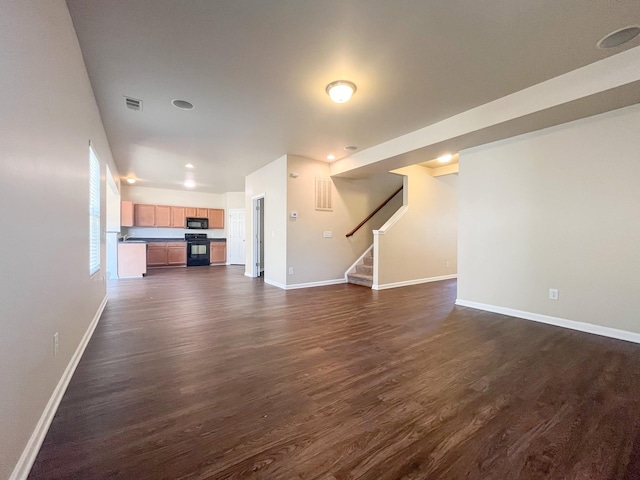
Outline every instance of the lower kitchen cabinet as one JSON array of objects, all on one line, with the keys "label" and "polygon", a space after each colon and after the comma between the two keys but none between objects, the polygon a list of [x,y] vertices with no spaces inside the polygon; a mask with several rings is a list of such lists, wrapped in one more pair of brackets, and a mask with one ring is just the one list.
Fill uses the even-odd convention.
[{"label": "lower kitchen cabinet", "polygon": [[211,264],[226,263],[226,242],[210,242],[210,260]]},{"label": "lower kitchen cabinet", "polygon": [[185,242],[172,242],[167,245],[167,264],[171,266],[181,266],[186,265],[187,255],[186,246]]},{"label": "lower kitchen cabinet", "polygon": [[148,242],[147,259],[147,267],[153,267],[178,266],[186,266],[186,242]]}]

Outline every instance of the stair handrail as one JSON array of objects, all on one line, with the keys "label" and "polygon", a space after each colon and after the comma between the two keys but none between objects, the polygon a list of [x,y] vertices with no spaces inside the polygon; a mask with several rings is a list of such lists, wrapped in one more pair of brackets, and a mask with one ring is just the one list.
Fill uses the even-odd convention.
[{"label": "stair handrail", "polygon": [[379,211],[388,203],[400,192],[403,190],[403,186],[401,186],[371,213],[352,230],[348,233],[346,235],[347,238],[352,236],[365,224]]}]

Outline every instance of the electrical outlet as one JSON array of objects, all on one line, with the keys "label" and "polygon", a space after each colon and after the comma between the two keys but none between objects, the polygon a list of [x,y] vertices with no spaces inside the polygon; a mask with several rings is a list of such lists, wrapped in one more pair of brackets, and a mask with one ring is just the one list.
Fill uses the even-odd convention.
[{"label": "electrical outlet", "polygon": [[58,353],[59,349],[59,336],[58,332],[55,332],[53,336],[53,356],[56,357]]},{"label": "electrical outlet", "polygon": [[550,288],[549,291],[548,298],[551,300],[558,300],[559,298],[559,291],[558,289]]},{"label": "electrical outlet", "polygon": [[446,267],[449,267],[450,266],[450,262],[448,261],[446,261]]},{"label": "electrical outlet", "polygon": [[290,274],[288,275],[293,275],[294,273],[294,269],[293,267],[289,267],[288,273]]}]

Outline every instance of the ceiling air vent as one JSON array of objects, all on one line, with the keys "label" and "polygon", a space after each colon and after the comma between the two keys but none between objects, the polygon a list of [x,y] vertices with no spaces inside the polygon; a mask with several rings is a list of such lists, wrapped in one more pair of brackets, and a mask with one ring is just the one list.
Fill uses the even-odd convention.
[{"label": "ceiling air vent", "polygon": [[125,100],[126,107],[132,110],[137,111],[141,111],[142,109],[142,101],[140,100],[125,96],[124,98]]}]

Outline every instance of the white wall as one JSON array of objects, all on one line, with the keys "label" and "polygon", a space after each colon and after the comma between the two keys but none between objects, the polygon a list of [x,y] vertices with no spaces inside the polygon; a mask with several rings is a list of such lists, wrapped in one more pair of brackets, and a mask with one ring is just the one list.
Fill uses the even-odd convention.
[{"label": "white wall", "polygon": [[246,275],[252,276],[255,262],[253,248],[254,233],[252,200],[255,196],[264,195],[264,245],[265,251],[263,260],[265,269],[264,274],[265,282],[281,286],[286,283],[287,253],[287,216],[286,212],[287,204],[287,156],[285,155],[249,175],[245,179],[245,203],[247,207],[246,222]]},{"label": "white wall", "polygon": [[219,194],[200,192],[188,190],[176,190],[144,187],[138,186],[123,185],[121,189],[122,199],[132,201],[135,203],[142,203],[162,205],[181,206],[207,208],[226,208],[226,194]]},{"label": "white wall", "polygon": [[[0,237],[0,327],[0,479],[9,478],[75,351],[105,298],[104,237],[102,247],[102,269],[90,279],[89,272],[89,147],[90,140],[101,162],[101,204],[103,232],[106,224],[105,163],[117,174],[109,148],[68,10],[63,0],[36,1],[0,2],[0,69],[2,76],[0,129],[0,211],[5,233]],[[53,358],[53,332],[59,332],[59,354]]]},{"label": "white wall", "polygon": [[[301,157],[288,155],[288,173],[294,172],[298,175],[295,179],[287,175],[287,212],[298,211],[298,218],[293,219],[287,214],[287,270],[293,267],[294,274],[287,274],[287,286],[322,282],[343,281],[345,271],[372,243],[372,229],[378,228],[401,204],[402,198],[400,194],[385,208],[352,237],[346,239],[345,235],[393,193],[401,184],[401,177],[387,173],[367,179],[353,180],[338,178],[332,180],[332,211],[315,210],[315,177],[328,178],[330,173],[330,164]],[[329,239],[323,236],[324,231],[331,231],[333,236]]]},{"label": "white wall", "polygon": [[226,202],[226,206],[227,210],[230,209],[243,209],[246,207],[245,202],[245,192],[228,192],[225,194]]},{"label": "white wall", "polygon": [[396,170],[393,172],[405,176],[406,213],[390,228],[383,234],[376,235],[377,275],[374,276],[374,288],[385,288],[455,276],[457,266],[457,175],[451,175],[432,177],[429,169],[417,165]]},{"label": "white wall", "polygon": [[[459,214],[459,271],[458,298],[464,301],[502,307],[634,332],[640,332],[640,160],[640,105],[461,152],[460,157]],[[548,288],[559,288],[559,301],[548,300]]]},{"label": "white wall", "polygon": [[[176,190],[122,185],[122,200],[127,200],[136,203],[162,205],[208,208],[219,208],[225,210],[225,229],[210,229],[199,233],[206,233],[209,238],[226,238],[226,213],[230,203],[237,204],[239,195],[244,199],[244,193],[234,193],[217,194],[184,190]],[[195,233],[191,230],[176,228],[125,227],[123,227],[123,232],[133,237],[154,238],[184,238],[184,233]],[[243,201],[240,208],[245,208]]]}]

